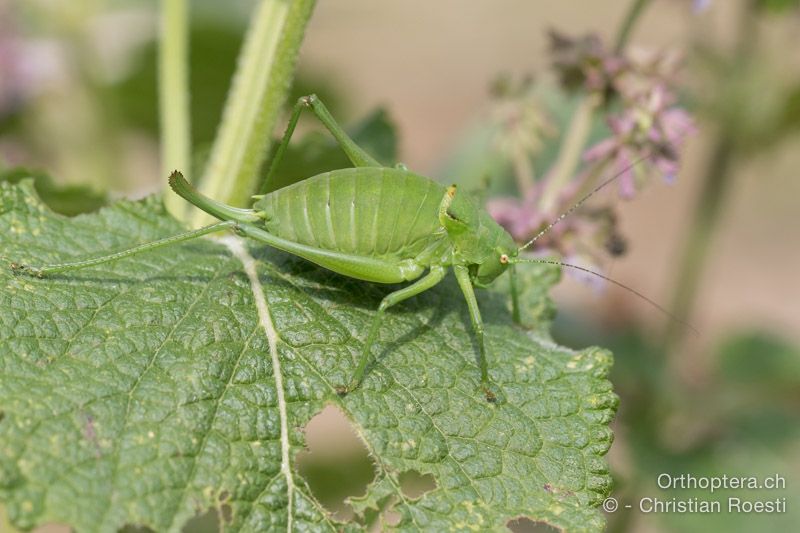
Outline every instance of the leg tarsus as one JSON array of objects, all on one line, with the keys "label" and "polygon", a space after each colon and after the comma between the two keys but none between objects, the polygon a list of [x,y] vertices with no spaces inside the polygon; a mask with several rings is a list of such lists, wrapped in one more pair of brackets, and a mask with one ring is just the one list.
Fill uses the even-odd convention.
[{"label": "leg tarsus", "polygon": [[487,386],[483,385],[482,388],[487,402],[493,403],[497,403],[497,398],[493,391]]},{"label": "leg tarsus", "polygon": [[475,332],[479,347],[480,358],[479,362],[481,378],[481,388],[485,396],[487,401],[492,403],[496,402],[497,398],[495,394],[491,389],[489,385],[488,368],[487,355],[485,345],[484,332],[482,324],[481,322],[480,325],[475,327]]},{"label": "leg tarsus", "polygon": [[18,275],[23,275],[34,276],[38,278],[43,278],[43,274],[40,269],[23,264],[13,262],[9,265],[13,274]]}]

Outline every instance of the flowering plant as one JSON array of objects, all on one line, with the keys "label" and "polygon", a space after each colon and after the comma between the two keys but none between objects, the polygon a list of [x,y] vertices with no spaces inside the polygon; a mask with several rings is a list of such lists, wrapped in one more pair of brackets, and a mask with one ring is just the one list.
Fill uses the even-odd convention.
[{"label": "flowering plant", "polygon": [[[529,81],[512,90],[496,91],[496,108],[493,116],[499,126],[495,146],[511,160],[519,197],[495,197],[488,202],[489,212],[521,243],[528,243],[534,252],[559,254],[569,262],[598,269],[603,251],[614,256],[625,252],[625,241],[617,229],[617,217],[612,205],[584,207],[543,234],[550,223],[592,192],[611,175],[618,185],[619,196],[628,200],[657,173],[670,183],[676,178],[684,140],[696,129],[691,115],[677,103],[676,90],[680,59],[675,53],[637,54],[610,50],[597,34],[574,38],[551,30],[552,67],[564,92],[577,93],[580,100],[561,139],[557,157],[538,180],[534,178],[531,161],[536,159],[548,137],[555,137],[555,128],[547,110],[534,95],[533,83]],[[592,123],[600,120],[606,123],[605,137],[590,144],[589,135]]]}]

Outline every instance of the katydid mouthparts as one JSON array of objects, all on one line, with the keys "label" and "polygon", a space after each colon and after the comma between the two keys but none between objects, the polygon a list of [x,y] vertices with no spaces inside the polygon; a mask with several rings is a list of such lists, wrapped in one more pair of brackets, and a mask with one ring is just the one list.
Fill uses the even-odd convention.
[{"label": "katydid mouthparts", "polygon": [[[509,233],[467,195],[458,193],[455,185],[447,187],[398,165],[394,168],[384,167],[356,144],[333,118],[320,100],[312,95],[300,99],[294,107],[287,129],[276,151],[262,187],[265,191],[283,157],[302,110],[308,107],[330,132],[355,167],[322,173],[277,190],[256,196],[252,209],[231,207],[200,194],[176,171],[168,178],[172,189],[187,201],[217,218],[220,222],[108,255],[85,260],[37,267],[11,264],[13,270],[41,277],[46,275],[89,267],[227,229],[302,258],[342,275],[369,282],[389,284],[414,282],[383,297],[373,319],[351,379],[336,389],[342,395],[357,388],[363,380],[377,334],[387,309],[438,284],[451,268],[465,298],[479,350],[480,385],[488,402],[497,399],[490,386],[484,328],[474,289],[487,286],[508,269],[514,278],[514,265],[520,263],[547,263],[580,270],[599,276],[643,298],[675,320],[668,312],[636,291],[586,268],[552,260],[520,257],[520,253],[600,189],[615,180],[618,175],[606,180],[522,247],[518,247]],[[514,316],[519,317],[516,294],[512,294]]]}]

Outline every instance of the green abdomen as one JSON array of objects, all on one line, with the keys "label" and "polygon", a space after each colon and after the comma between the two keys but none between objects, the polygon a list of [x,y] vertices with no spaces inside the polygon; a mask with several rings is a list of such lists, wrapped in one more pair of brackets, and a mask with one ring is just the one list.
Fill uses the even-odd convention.
[{"label": "green abdomen", "polygon": [[326,250],[398,260],[418,257],[423,251],[432,249],[445,242],[443,231],[438,220],[438,208],[445,191],[444,187],[427,178],[402,170],[390,168],[352,168],[323,173],[266,195],[253,206],[264,215],[266,231],[282,238]]}]

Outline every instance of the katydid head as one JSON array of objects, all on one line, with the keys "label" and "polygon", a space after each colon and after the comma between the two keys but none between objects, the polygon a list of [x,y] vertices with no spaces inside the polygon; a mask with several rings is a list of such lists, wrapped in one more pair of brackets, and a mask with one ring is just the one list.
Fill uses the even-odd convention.
[{"label": "katydid head", "polygon": [[512,236],[485,211],[477,206],[468,195],[456,195],[456,185],[448,188],[440,208],[440,221],[452,243],[456,260],[469,268],[471,279],[475,286],[484,287],[490,284],[498,277],[503,274],[510,264],[510,258],[515,258],[519,252]]},{"label": "katydid head", "polygon": [[489,285],[497,278],[502,275],[517,258],[518,251],[511,236],[507,232],[503,231],[504,235],[500,235],[497,243],[489,252],[480,263],[474,264],[471,270],[474,285],[481,287],[485,287]]},{"label": "katydid head", "polygon": [[480,287],[486,287],[491,284],[494,280],[505,272],[509,265],[509,255],[498,249],[495,253],[490,256],[480,264],[474,264],[470,270],[474,285]]}]

